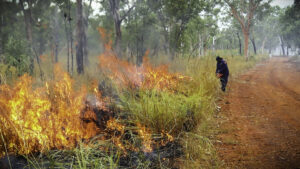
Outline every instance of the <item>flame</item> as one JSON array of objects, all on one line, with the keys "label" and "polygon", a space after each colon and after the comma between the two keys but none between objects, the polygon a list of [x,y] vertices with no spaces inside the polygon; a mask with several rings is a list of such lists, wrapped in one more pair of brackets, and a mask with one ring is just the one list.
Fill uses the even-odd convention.
[{"label": "flame", "polygon": [[[92,81],[90,88],[83,87],[75,88],[74,82],[69,75],[56,65],[53,73],[54,77],[51,81],[47,81],[39,87],[32,87],[36,85],[33,79],[27,75],[22,76],[13,86],[4,85],[0,85],[0,133],[1,137],[0,148],[0,153],[3,153],[7,147],[8,151],[20,154],[27,154],[33,152],[42,152],[52,149],[69,149],[73,148],[81,141],[90,139],[102,132],[105,135],[100,139],[106,139],[111,141],[126,154],[126,150],[150,152],[154,150],[153,146],[158,144],[163,145],[170,141],[173,141],[173,137],[168,133],[163,132],[161,142],[154,142],[151,130],[140,124],[137,124],[137,134],[142,142],[142,146],[140,150],[134,143],[124,140],[125,126],[115,119],[111,119],[106,122],[106,129],[101,131],[95,123],[85,123],[83,119],[88,119],[97,120],[96,115],[92,108],[87,107],[85,103],[88,101],[88,93],[91,91],[96,98],[96,107],[102,110],[108,111],[107,105],[112,99],[103,97],[97,86],[97,81]],[[179,83],[185,83],[186,80],[191,80],[191,78],[178,74],[169,72],[167,66],[152,67],[147,58],[145,57],[143,65],[139,67],[126,61],[123,61],[116,57],[111,47],[111,41],[106,37],[106,33],[104,29],[99,28],[100,35],[104,36],[105,46],[105,52],[99,56],[100,62],[100,66],[105,74],[120,86],[135,89],[154,89],[172,92],[176,92]],[[46,56],[41,56],[40,59],[46,58]]]},{"label": "flame", "polygon": [[113,51],[111,46],[111,42],[107,33],[103,28],[98,28],[99,32],[101,36],[105,43],[104,45],[105,49],[104,53],[99,56],[99,65],[102,70],[102,72],[110,78],[117,84],[122,87],[125,86],[129,88],[139,88],[148,90],[149,89],[155,89],[172,92],[176,92],[181,83],[185,83],[192,80],[192,78],[182,75],[178,73],[172,73],[168,71],[168,65],[163,65],[156,67],[151,66],[148,57],[149,51],[146,51],[143,61],[143,63],[140,67],[136,65],[126,61],[119,59]]},{"label": "flame", "polygon": [[150,130],[144,126],[142,126],[142,125],[138,123],[137,125],[138,129],[138,133],[142,140],[142,148],[144,152],[151,152],[153,151],[152,144],[152,134]]},{"label": "flame", "polygon": [[0,108],[1,112],[0,117],[0,127],[6,143],[9,143],[9,150],[22,154],[39,151],[43,152],[45,150],[56,148],[62,149],[63,148],[68,149],[74,147],[79,140],[83,139],[87,139],[93,136],[97,133],[97,127],[92,124],[84,125],[81,119],[84,106],[84,100],[86,96],[86,91],[83,86],[78,92],[73,89],[73,82],[67,73],[61,72],[63,71],[56,65],[54,72],[54,80],[50,82],[46,82],[44,86],[34,89],[32,88],[33,84],[33,81],[31,77],[27,75],[22,76],[19,81],[12,87],[5,85],[0,85]]},{"label": "flame", "polygon": [[117,119],[111,119],[107,122],[107,126],[106,126],[108,130],[112,130],[114,131],[112,136],[111,139],[114,144],[118,147],[124,151],[125,154],[126,150],[126,149],[121,140],[121,138],[123,135],[125,130],[125,126],[123,125],[122,125],[115,120]]}]

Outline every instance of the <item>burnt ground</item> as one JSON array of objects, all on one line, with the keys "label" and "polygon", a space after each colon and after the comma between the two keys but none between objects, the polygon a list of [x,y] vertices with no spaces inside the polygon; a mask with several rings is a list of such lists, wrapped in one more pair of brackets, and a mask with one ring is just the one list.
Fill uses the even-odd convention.
[{"label": "burnt ground", "polygon": [[220,125],[220,131],[217,137],[218,140],[216,144],[219,157],[224,163],[223,168],[256,168],[275,169],[279,168],[290,169],[300,168],[300,64],[289,61],[288,58],[279,57],[275,57],[267,61],[259,64],[249,71],[234,79],[230,79],[229,89],[224,98],[218,105],[222,107],[219,116],[221,116]]}]

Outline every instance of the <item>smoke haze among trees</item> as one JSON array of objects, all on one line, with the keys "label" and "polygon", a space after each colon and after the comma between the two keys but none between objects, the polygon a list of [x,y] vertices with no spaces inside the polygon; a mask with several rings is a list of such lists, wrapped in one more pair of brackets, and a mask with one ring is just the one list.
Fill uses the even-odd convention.
[{"label": "smoke haze among trees", "polygon": [[[97,55],[104,51],[103,42],[98,33],[98,27],[105,29],[110,36],[114,51],[119,58],[125,59],[141,66],[145,52],[149,50],[149,57],[155,57],[166,56],[171,60],[178,57],[200,57],[217,50],[230,50],[248,59],[249,56],[261,53],[272,54],[280,46],[282,56],[299,52],[299,1],[297,0],[289,6],[282,8],[275,6],[282,3],[278,1],[252,0],[248,1],[226,0],[217,1],[197,0],[105,0],[101,1],[89,0],[82,1],[60,0],[1,0],[0,21],[0,51],[1,73],[10,76],[14,74],[18,76],[24,73],[37,73],[43,79],[43,70],[41,62],[44,56],[54,63],[61,62],[70,74],[84,74],[84,68],[95,62]],[[226,27],[219,26],[222,22]],[[285,3],[280,6],[285,6],[289,3]]]}]

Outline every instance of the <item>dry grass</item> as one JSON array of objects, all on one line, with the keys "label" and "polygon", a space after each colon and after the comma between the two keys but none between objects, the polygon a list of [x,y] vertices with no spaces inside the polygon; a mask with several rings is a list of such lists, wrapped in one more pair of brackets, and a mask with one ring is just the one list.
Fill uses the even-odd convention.
[{"label": "dry grass", "polygon": [[[218,159],[216,152],[213,145],[215,129],[214,115],[216,110],[216,101],[222,94],[219,88],[219,82],[215,75],[215,67],[216,65],[215,54],[201,58],[181,59],[170,61],[167,57],[155,58],[150,61],[155,65],[162,63],[169,63],[169,69],[173,72],[179,72],[192,78],[192,81],[181,84],[180,91],[173,93],[155,90],[141,90],[124,93],[118,93],[122,101],[122,110],[128,114],[133,121],[149,128],[155,134],[163,132],[169,133],[179,140],[183,147],[184,155],[176,160],[180,168],[220,168],[221,163]],[[118,168],[118,152],[104,152],[98,149],[80,146],[68,153],[70,159],[60,160],[61,152],[49,152],[48,155],[52,165],[59,168],[70,167],[71,165],[75,168],[87,168],[91,166],[98,168]],[[252,58],[247,62],[240,56],[236,56],[231,52],[218,51],[216,53],[227,60],[232,77],[248,69],[264,58],[263,56],[257,56]],[[97,67],[97,57],[94,56],[89,58],[91,66],[87,67],[85,75],[81,75],[73,74],[76,86],[84,85],[88,88],[93,85],[92,81],[97,81],[102,80],[101,73]],[[49,64],[51,60],[45,60],[41,65],[47,79],[53,79],[53,64]],[[33,168],[44,168],[37,164],[42,162],[31,157]],[[145,168],[149,167],[149,161],[145,161],[141,160],[139,164],[140,168]],[[37,78],[39,70],[35,69],[35,75]],[[40,80],[37,80],[37,85],[44,82]],[[66,59],[61,57],[62,62],[66,63]],[[66,68],[66,64],[61,65]]]}]

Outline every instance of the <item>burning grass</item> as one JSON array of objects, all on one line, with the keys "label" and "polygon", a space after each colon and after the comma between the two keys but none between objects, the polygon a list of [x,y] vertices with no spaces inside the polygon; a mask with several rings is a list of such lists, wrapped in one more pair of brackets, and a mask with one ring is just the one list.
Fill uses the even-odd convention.
[{"label": "burning grass", "polygon": [[[166,65],[153,67],[146,58],[142,65],[138,66],[118,58],[114,54],[110,46],[111,41],[104,38],[106,51],[99,58],[99,67],[104,78],[109,79],[103,83],[94,80],[90,86],[79,85],[76,89],[74,85],[75,80],[57,66],[54,70],[53,78],[38,86],[34,83],[34,79],[26,75],[20,78],[13,86],[5,85],[0,85],[0,119],[1,139],[0,150],[1,154],[13,153],[27,156],[33,167],[38,168],[60,167],[65,168],[115,168],[120,167],[143,168],[163,168],[172,167],[179,164],[182,168],[196,168],[218,166],[211,140],[210,142],[213,117],[216,105],[216,100],[219,94],[219,83],[214,74],[215,70],[215,57],[206,57],[190,61],[183,59],[174,65],[184,67],[184,72],[178,73],[169,72]],[[255,59],[245,64],[243,59],[226,57],[232,73],[236,73],[255,63]],[[35,152],[42,153],[41,157],[31,156]],[[106,35],[103,29],[99,29],[100,34]]]},{"label": "burning grass", "polygon": [[[55,150],[68,150],[78,152],[82,155],[76,154],[77,163],[73,163],[82,167],[84,158],[90,158],[90,156],[83,156],[82,151],[86,151],[87,147],[92,147],[96,148],[104,159],[107,157],[114,159],[118,159],[122,157],[123,162],[118,162],[113,159],[113,163],[117,163],[121,165],[135,165],[137,159],[132,163],[120,164],[127,161],[125,157],[135,156],[137,154],[145,159],[157,160],[161,158],[157,155],[161,148],[168,149],[168,143],[174,141],[173,136],[162,130],[157,133],[146,125],[137,121],[129,122],[131,116],[123,117],[121,115],[112,115],[118,112],[112,112],[111,102],[114,98],[102,97],[101,91],[93,85],[88,93],[87,87],[82,86],[76,90],[74,87],[74,80],[58,66],[54,70],[54,78],[37,87],[32,87],[36,85],[31,77],[27,75],[22,76],[13,86],[5,85],[0,85],[0,106],[1,112],[0,116],[1,126],[0,124],[2,140],[0,148],[2,155],[13,153],[21,155],[28,155],[34,153],[39,153],[46,154]],[[99,142],[106,143],[96,147],[92,145],[99,145]],[[84,145],[84,148],[76,149],[76,147]],[[62,160],[55,157],[56,162]],[[64,163],[71,164],[67,159]],[[75,158],[74,153],[72,158]]]},{"label": "burning grass", "polygon": [[[73,89],[73,82],[67,73],[63,73],[58,66],[55,70],[55,75],[54,80],[50,82],[46,82],[43,86],[33,89],[33,79],[27,75],[22,76],[16,84],[12,87],[5,85],[0,85],[0,107],[1,113],[0,117],[1,133],[3,136],[9,152],[15,152],[19,154],[27,154],[31,152],[43,152],[43,151],[55,148],[62,149],[68,149],[73,148],[80,139],[89,139],[97,133],[96,126],[94,125],[84,125],[81,119],[83,115],[82,112],[84,105],[83,101],[86,96],[86,90],[83,86],[78,92]],[[3,144],[1,144],[1,151],[4,152]]]}]

